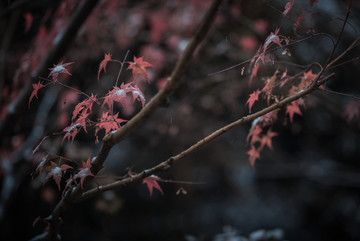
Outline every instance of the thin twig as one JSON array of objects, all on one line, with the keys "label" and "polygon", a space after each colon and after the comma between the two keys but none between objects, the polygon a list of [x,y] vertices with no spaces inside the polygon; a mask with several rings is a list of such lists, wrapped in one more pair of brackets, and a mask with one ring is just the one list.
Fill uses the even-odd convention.
[{"label": "thin twig", "polygon": [[103,192],[110,190],[118,189],[133,182],[137,182],[147,177],[160,171],[166,170],[170,168],[172,164],[179,161],[183,158],[189,155],[218,137],[230,130],[238,126],[251,122],[257,118],[262,116],[275,110],[283,107],[290,103],[307,95],[318,88],[317,87],[331,78],[336,74],[333,73],[320,80],[320,75],[318,74],[313,81],[308,87],[301,91],[274,104],[255,113],[241,118],[213,132],[206,137],[200,140],[196,143],[177,155],[166,160],[157,165],[138,174],[132,175],[129,177],[103,186],[91,189],[83,193],[77,201],[82,201]]},{"label": "thin twig", "polygon": [[319,88],[320,91],[321,89],[321,91],[333,94],[344,96],[352,98],[358,100],[360,100],[360,97],[358,97],[354,95],[344,93],[331,90],[327,89]]},{"label": "thin twig", "polygon": [[122,63],[121,62],[121,66],[116,80],[115,86],[118,86],[118,83],[122,70],[126,60],[129,53],[129,51],[128,49]]}]

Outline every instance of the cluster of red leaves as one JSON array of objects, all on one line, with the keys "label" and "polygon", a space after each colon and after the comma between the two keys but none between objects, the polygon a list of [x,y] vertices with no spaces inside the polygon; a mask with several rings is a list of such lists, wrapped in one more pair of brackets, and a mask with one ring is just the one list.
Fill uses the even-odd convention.
[{"label": "cluster of red leaves", "polygon": [[[288,96],[292,96],[298,92],[302,91],[314,80],[317,75],[312,73],[312,69],[306,72],[298,79],[287,76],[287,69],[279,76],[280,71],[276,70],[273,76],[266,79],[265,85],[262,90],[257,89],[251,94],[246,103],[249,105],[249,113],[254,103],[259,100],[259,97],[262,93],[263,98],[267,100],[267,104],[269,105],[271,100],[278,101]],[[260,158],[260,152],[266,145],[272,150],[272,145],[271,138],[277,135],[277,134],[269,129],[266,135],[263,134],[263,128],[273,124],[277,119],[277,115],[278,111],[274,111],[253,121],[253,125],[248,136],[248,141],[250,140],[251,149],[247,152],[251,165],[254,165],[255,161]],[[300,106],[304,104],[304,99],[299,99],[299,100],[291,102],[286,108],[285,114],[289,116],[289,121],[293,123],[294,115],[302,115]],[[275,94],[275,89],[278,88],[282,91],[288,83],[289,79],[292,79],[292,83],[298,81],[297,84],[293,84],[288,91],[286,95]],[[255,143],[260,143],[256,148]]]},{"label": "cluster of red leaves", "polygon": [[[280,71],[276,70],[274,74],[270,77],[266,78],[264,88],[255,90],[251,93],[245,105],[249,105],[250,114],[254,103],[258,101],[261,95],[266,101],[268,106],[272,102],[276,102],[301,91],[312,82],[317,75],[312,73],[312,69],[306,72],[298,79],[294,77],[289,77],[287,71],[286,67],[281,76],[279,75]],[[249,160],[252,166],[254,166],[256,160],[260,158],[260,151],[266,146],[272,150],[272,138],[278,134],[272,131],[270,125],[277,120],[278,111],[274,111],[254,120],[248,136],[248,141],[250,145],[250,149],[247,153],[249,156]],[[256,78],[261,63],[264,65],[273,61],[265,56],[272,45],[276,45],[280,48],[283,48],[282,42],[285,42],[287,46],[290,42],[290,38],[279,35],[280,28],[276,28],[275,32],[271,32],[265,40],[264,44],[260,46],[250,63],[251,74],[249,80],[250,86],[255,76]],[[302,115],[300,106],[304,104],[304,100],[300,99],[286,106],[285,114],[289,116],[290,122],[293,122],[295,114]],[[292,10],[296,0],[290,0],[290,1],[286,3],[282,16],[287,16]],[[300,24],[304,17],[302,12],[296,19],[293,28],[295,35],[297,29],[301,27]],[[283,54],[289,54],[288,49],[284,49]],[[313,6],[316,1],[310,0],[310,5]],[[291,78],[291,87],[288,86]],[[266,134],[263,128],[267,129]]]},{"label": "cluster of red leaves", "polygon": [[[248,135],[247,140],[250,145],[250,149],[247,153],[249,156],[250,165],[254,166],[257,159],[260,159],[260,153],[266,145],[269,149],[273,150],[272,141],[273,137],[279,135],[275,132],[273,132],[269,126],[276,122],[277,118],[278,111],[273,111],[263,116],[258,118],[253,121],[252,126]],[[266,134],[264,134],[264,131],[267,128]]]},{"label": "cluster of red leaves", "polygon": [[[134,56],[133,62],[125,62],[129,65],[127,69],[132,71],[133,77],[133,81],[128,83],[121,83],[120,87],[114,86],[104,97],[98,98],[97,95],[91,94],[91,96],[85,94],[86,98],[75,106],[71,118],[71,124],[63,129],[64,135],[62,141],[66,140],[73,142],[77,134],[82,128],[87,134],[87,127],[91,126],[95,127],[95,136],[97,136],[98,132],[103,129],[105,130],[105,135],[120,128],[121,124],[127,121],[118,117],[119,113],[113,114],[114,107],[114,103],[119,103],[125,110],[130,103],[125,100],[131,95],[133,104],[137,99],[144,108],[146,100],[144,94],[137,85],[134,78],[139,74],[145,78],[148,82],[150,81],[145,68],[152,67],[151,64],[143,60],[143,57],[137,58]],[[47,180],[52,177],[60,190],[60,182],[65,171],[73,168],[66,164],[58,165],[50,160],[50,165],[45,168],[44,167],[49,160],[46,156],[38,165],[35,172],[42,172],[43,168],[47,173]],[[33,90],[29,99],[29,107],[31,101],[34,97],[38,98],[38,91],[51,83],[56,84],[59,80],[59,75],[62,74],[69,76],[72,75],[66,67],[73,63],[65,63],[61,62],[48,70],[51,71],[49,75],[52,79],[46,86],[39,81],[37,84],[33,84]],[[79,178],[82,189],[84,180],[87,176],[94,176],[91,172],[91,157],[87,161],[83,163],[83,167],[76,171],[74,175],[69,178],[64,189],[71,187],[75,181]],[[124,64],[117,60],[112,59],[109,52],[100,63],[98,73],[98,80],[103,69],[106,73],[106,65],[112,61],[119,63]],[[163,192],[157,182],[158,178],[153,175],[144,180],[148,185],[151,195],[153,187]],[[103,111],[101,116],[97,122],[91,120],[89,116],[93,114],[93,106],[95,102]],[[32,153],[37,152],[44,141],[47,137],[46,135]]]}]

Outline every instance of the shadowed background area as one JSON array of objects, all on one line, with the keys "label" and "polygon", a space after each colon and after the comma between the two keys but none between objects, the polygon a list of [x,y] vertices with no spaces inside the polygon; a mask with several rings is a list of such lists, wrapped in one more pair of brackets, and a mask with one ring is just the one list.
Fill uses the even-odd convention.
[{"label": "shadowed background area", "polygon": [[[306,104],[291,122],[284,109],[279,111],[277,120],[270,129],[278,134],[272,138],[273,149],[264,148],[254,166],[250,166],[248,136],[251,124],[236,127],[202,148],[173,165],[168,171],[156,174],[163,180],[158,182],[165,195],[154,189],[151,197],[145,184],[135,183],[114,191],[108,191],[86,201],[72,205],[64,214],[60,230],[64,240],[217,240],[289,240],[293,241],[344,240],[360,240],[360,144],[359,99],[318,90],[304,100]],[[127,61],[133,61],[133,56],[142,57],[154,67],[147,68],[150,84],[140,74],[135,80],[148,101],[162,88],[211,1],[205,0],[120,1],[110,0],[95,1],[76,21],[83,21],[69,36],[54,61],[41,72],[40,68],[65,29],[71,24],[81,5],[88,1],[6,1],[1,3],[0,100],[1,135],[0,154],[0,240],[27,240],[44,231],[47,224],[40,219],[49,215],[61,197],[63,189],[70,174],[66,173],[60,183],[61,192],[52,178],[46,181],[46,172],[33,174],[45,151],[71,159],[66,163],[74,168],[82,168],[82,162],[97,154],[105,131],[100,131],[96,139],[94,127],[80,132],[73,142],[64,140],[62,130],[70,125],[73,108],[87,97],[61,85],[50,85],[40,90],[30,103],[31,84],[38,83],[40,77],[47,78],[52,67],[60,62],[74,62],[67,67],[72,76],[60,75],[60,82],[89,94],[106,95],[115,83],[120,69],[120,63],[110,62],[97,80],[99,65],[105,54],[111,53],[113,59],[123,61],[128,51]],[[266,80],[278,70],[292,76],[303,70],[305,66],[314,62],[324,63],[332,49],[332,41],[326,36],[315,36],[288,47],[269,52],[266,66],[261,65],[257,76],[249,86],[249,79],[251,74],[250,61],[270,33],[280,26],[279,35],[298,40],[316,33],[325,33],[336,40],[345,17],[348,1],[297,1],[288,16],[282,15],[286,1],[260,1],[224,1],[209,33],[195,54],[184,75],[182,84],[169,100],[168,106],[159,109],[140,127],[126,139],[112,149],[103,169],[95,179],[94,187],[118,180],[131,172],[141,172],[179,153],[219,128],[249,114],[249,107],[246,102],[253,91],[263,88]],[[348,62],[333,69],[337,76],[325,84],[326,89],[360,97],[358,59],[359,49],[355,48],[347,54],[341,62]],[[353,5],[349,21],[335,55],[340,54],[356,39],[359,26],[359,2]],[[129,102],[127,109],[115,105],[120,118],[128,120],[141,109],[141,102]],[[126,83],[132,80],[131,71],[123,68],[119,81]],[[254,113],[267,105],[267,101],[261,98],[251,109]],[[44,136],[49,136],[35,155],[30,154]],[[95,105],[91,119],[95,121],[101,114],[101,108]],[[245,63],[227,71],[212,75],[210,74],[241,63]],[[20,104],[16,103],[22,93],[27,93]],[[320,69],[314,65],[313,72],[317,73]]]}]

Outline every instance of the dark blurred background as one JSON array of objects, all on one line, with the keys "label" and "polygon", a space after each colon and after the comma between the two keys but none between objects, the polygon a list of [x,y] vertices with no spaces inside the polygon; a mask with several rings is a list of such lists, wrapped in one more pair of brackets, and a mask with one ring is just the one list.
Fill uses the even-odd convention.
[{"label": "dark blurred background", "polygon": [[[145,184],[136,183],[115,191],[108,191],[96,197],[74,205],[64,213],[61,234],[64,240],[277,240],[306,241],[325,240],[360,240],[360,128],[359,115],[360,105],[358,99],[322,91],[315,91],[306,101],[302,116],[296,114],[291,124],[283,109],[279,113],[279,118],[271,129],[279,134],[272,139],[274,150],[264,148],[259,159],[252,168],[246,153],[249,149],[247,138],[251,124],[235,128],[174,165],[168,172],[157,173],[160,178],[173,182],[159,182],[164,194],[155,189],[151,198]],[[182,151],[219,128],[248,114],[247,98],[255,89],[264,87],[264,78],[273,75],[276,69],[283,71],[287,68],[289,77],[303,70],[302,66],[317,62],[323,65],[332,49],[331,40],[324,36],[312,38],[289,47],[290,56],[280,49],[271,53],[274,63],[261,67],[257,78],[249,88],[249,63],[215,75],[210,74],[251,59],[269,34],[281,26],[280,35],[301,39],[312,33],[326,33],[336,39],[340,31],[349,1],[319,1],[310,7],[311,1],[296,1],[291,13],[285,17],[281,15],[287,1],[234,1],[223,1],[213,25],[205,40],[197,50],[183,78],[182,84],[170,99],[168,107],[159,109],[139,128],[125,140],[113,148],[103,170],[95,180],[99,184],[108,183],[127,174],[129,170],[138,172],[151,167]],[[23,101],[23,107],[6,126],[4,121],[12,111],[12,106],[24,87],[39,80],[32,76],[47,54],[59,33],[69,25],[80,1],[1,1],[0,18],[1,39],[0,66],[1,89],[0,206],[0,240],[27,240],[42,232],[47,227],[43,221],[34,222],[37,218],[49,215],[62,195],[52,178],[45,183],[46,173],[31,175],[44,154],[30,155],[43,136],[51,135],[43,144],[41,150],[71,158],[73,167],[81,167],[81,163],[97,153],[101,143],[96,143],[93,129],[78,134],[73,143],[65,141],[61,144],[63,135],[54,135],[69,125],[74,106],[85,98],[59,85],[51,85],[39,91],[38,99],[34,98],[28,108],[29,94]],[[150,84],[139,77],[139,86],[148,100],[162,87],[211,1],[205,0],[118,1],[104,0],[99,2],[63,52],[59,61],[74,62],[69,69],[72,75],[62,81],[72,87],[102,96],[114,85],[120,65],[111,62],[97,80],[99,64],[106,53],[112,53],[112,58],[122,61],[129,50],[128,61],[140,56],[155,66],[148,69]],[[327,82],[324,88],[360,97],[359,64],[359,48],[354,48],[340,62],[348,62],[325,73],[336,72],[336,77]],[[335,54],[340,54],[356,39],[359,28],[359,3],[354,1],[350,20]],[[120,112],[121,118],[130,119],[142,108],[139,102],[131,107]],[[305,17],[295,35],[292,27],[301,13]],[[124,70],[119,81],[126,82],[131,81],[130,71]],[[266,106],[266,101],[260,101],[252,107],[254,112]],[[346,110],[349,103],[353,103],[352,118]],[[93,116],[94,121],[100,110],[95,108]]]}]

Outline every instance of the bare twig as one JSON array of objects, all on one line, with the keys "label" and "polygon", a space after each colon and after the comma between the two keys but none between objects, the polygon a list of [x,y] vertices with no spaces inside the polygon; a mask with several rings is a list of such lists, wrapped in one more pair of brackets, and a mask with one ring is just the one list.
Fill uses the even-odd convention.
[{"label": "bare twig", "polygon": [[336,75],[333,73],[320,80],[319,81],[320,75],[318,74],[310,85],[305,89],[272,105],[257,112],[253,114],[243,117],[215,131],[206,137],[200,140],[196,143],[177,155],[166,160],[157,165],[138,174],[133,175],[130,177],[105,185],[86,191],[82,195],[77,201],[82,201],[89,198],[94,196],[102,192],[110,190],[118,189],[131,183],[140,181],[146,177],[156,173],[160,171],[166,170],[171,167],[173,163],[178,161],[199,149],[201,147],[207,144],[216,138],[235,127],[251,122],[257,118],[262,116],[275,110],[283,107],[290,103],[307,95],[316,90],[318,86],[325,82]]}]

